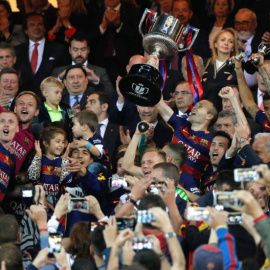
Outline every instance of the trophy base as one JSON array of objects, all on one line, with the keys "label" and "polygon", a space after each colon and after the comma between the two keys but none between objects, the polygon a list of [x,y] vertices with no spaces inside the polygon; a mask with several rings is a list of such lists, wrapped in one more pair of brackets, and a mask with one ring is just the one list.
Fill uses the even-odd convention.
[{"label": "trophy base", "polygon": [[146,64],[138,64],[132,66],[129,73],[121,79],[119,83],[119,87],[120,91],[126,99],[138,105],[143,106],[154,106],[160,101],[161,97],[161,89],[163,85],[163,77],[157,69],[150,65]]}]

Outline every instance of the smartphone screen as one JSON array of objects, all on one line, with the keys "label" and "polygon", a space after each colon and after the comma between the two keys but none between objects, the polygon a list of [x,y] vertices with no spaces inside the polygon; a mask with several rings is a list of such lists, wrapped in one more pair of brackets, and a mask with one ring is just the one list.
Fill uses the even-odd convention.
[{"label": "smartphone screen", "polygon": [[118,233],[127,228],[129,228],[133,231],[134,231],[136,224],[136,220],[131,218],[116,218],[117,226]]},{"label": "smartphone screen", "polygon": [[24,205],[28,208],[33,204],[33,200],[35,195],[35,188],[33,187],[23,187],[25,188],[21,188],[20,192],[21,194],[21,198]]},{"label": "smartphone screen", "polygon": [[206,207],[195,207],[189,206],[187,210],[187,220],[192,221],[208,221],[210,220],[210,216],[209,212]]},{"label": "smartphone screen", "polygon": [[71,198],[68,203],[68,209],[71,210],[87,210],[89,209],[89,205],[87,200],[79,198]]},{"label": "smartphone screen", "polygon": [[54,256],[53,255],[54,252],[59,253],[61,252],[61,246],[62,234],[58,232],[56,233],[49,233],[49,246],[50,256]]},{"label": "smartphone screen", "polygon": [[230,208],[232,206],[241,206],[244,204],[237,198],[235,198],[231,195],[234,193],[230,192],[216,192],[215,195],[215,205],[224,206],[224,208]]},{"label": "smartphone screen", "polygon": [[250,168],[241,168],[239,169],[235,169],[234,172],[234,179],[236,182],[251,181],[258,181],[260,177],[258,172],[254,169]]},{"label": "smartphone screen", "polygon": [[150,238],[142,237],[134,237],[132,241],[132,247],[134,251],[136,251],[144,249],[151,249],[153,248],[153,244]]},{"label": "smartphone screen", "polygon": [[129,185],[127,181],[126,181],[124,177],[112,177],[110,178],[109,179],[109,187],[113,188],[128,187]]},{"label": "smartphone screen", "polygon": [[141,210],[137,212],[137,223],[141,223],[145,224],[155,222],[156,220],[156,219],[152,214],[150,210]]}]

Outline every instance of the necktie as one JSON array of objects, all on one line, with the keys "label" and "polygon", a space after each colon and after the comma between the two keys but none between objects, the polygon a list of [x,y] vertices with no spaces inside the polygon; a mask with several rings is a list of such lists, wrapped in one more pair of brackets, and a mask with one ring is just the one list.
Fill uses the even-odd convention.
[{"label": "necktie", "polygon": [[35,43],[35,47],[32,53],[31,61],[31,65],[33,73],[35,74],[36,72],[37,63],[38,59],[38,51],[37,46],[38,48],[39,43]]},{"label": "necktie", "polygon": [[95,132],[96,133],[100,135],[101,135],[101,129],[100,129],[103,124],[98,124],[98,125]]},{"label": "necktie", "polygon": [[[262,101],[260,106],[260,110],[264,111],[263,99]],[[260,96],[263,98],[264,94],[265,93],[261,93]]]},{"label": "necktie", "polygon": [[74,98],[75,98],[75,101],[72,107],[73,108],[79,104],[80,104],[79,98],[77,94]]}]

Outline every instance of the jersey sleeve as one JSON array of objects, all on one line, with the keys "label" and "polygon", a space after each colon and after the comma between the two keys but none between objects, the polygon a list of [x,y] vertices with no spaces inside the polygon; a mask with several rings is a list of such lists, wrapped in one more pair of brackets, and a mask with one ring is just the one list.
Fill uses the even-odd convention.
[{"label": "jersey sleeve", "polygon": [[263,111],[259,110],[256,114],[255,119],[256,123],[257,123],[263,127],[264,132],[268,132],[269,134],[270,130],[270,124],[268,119],[267,118],[267,117]]}]

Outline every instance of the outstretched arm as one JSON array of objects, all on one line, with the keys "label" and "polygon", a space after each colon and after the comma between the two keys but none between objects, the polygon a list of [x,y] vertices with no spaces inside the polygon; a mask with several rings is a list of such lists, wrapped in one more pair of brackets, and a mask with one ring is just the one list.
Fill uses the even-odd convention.
[{"label": "outstretched arm", "polygon": [[174,113],[172,109],[167,105],[163,99],[163,97],[161,97],[161,99],[157,105],[156,106],[157,110],[158,108],[159,113],[165,122],[169,122],[168,121],[173,114]]},{"label": "outstretched arm", "polygon": [[234,57],[233,60],[235,64],[235,70],[237,78],[239,89],[241,99],[246,109],[255,121],[256,115],[256,113],[260,110],[256,103],[255,102],[252,94],[251,91],[248,86],[241,67],[241,62],[236,60]]}]

